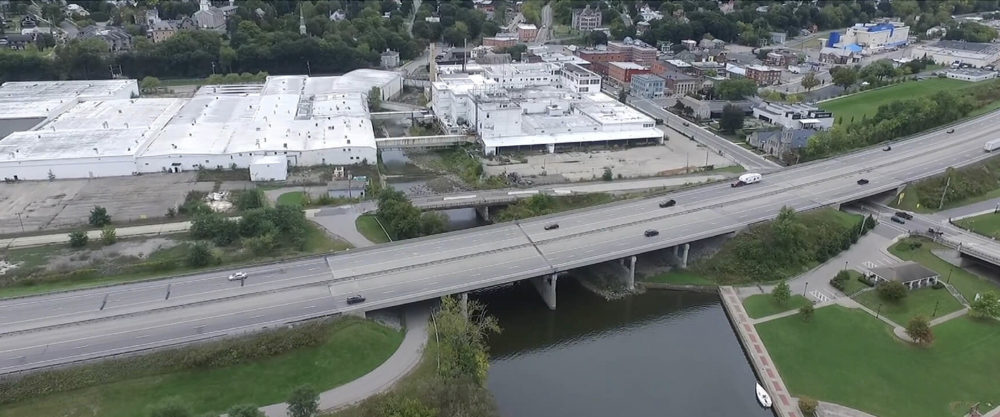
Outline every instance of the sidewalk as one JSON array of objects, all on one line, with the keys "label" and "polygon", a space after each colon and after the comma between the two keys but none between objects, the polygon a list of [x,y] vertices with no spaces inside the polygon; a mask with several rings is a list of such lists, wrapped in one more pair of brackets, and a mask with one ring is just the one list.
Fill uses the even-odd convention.
[{"label": "sidewalk", "polygon": [[[394,384],[414,369],[419,362],[428,338],[427,326],[430,316],[430,307],[423,303],[409,306],[405,314],[406,333],[402,342],[396,352],[381,365],[367,374],[353,381],[319,394],[319,410],[327,411],[341,408],[355,404],[371,396],[385,392]],[[267,417],[287,417],[287,403],[278,403],[259,408]]]}]

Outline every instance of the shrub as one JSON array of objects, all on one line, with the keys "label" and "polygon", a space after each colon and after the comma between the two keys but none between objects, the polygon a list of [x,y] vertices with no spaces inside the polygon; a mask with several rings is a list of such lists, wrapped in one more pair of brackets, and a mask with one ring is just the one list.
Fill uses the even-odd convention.
[{"label": "shrub", "polygon": [[943,289],[945,288],[945,284],[943,282],[939,281],[938,281],[931,287],[934,289]]},{"label": "shrub", "polygon": [[613,179],[613,175],[612,171],[610,167],[605,167],[602,176],[602,180],[605,181],[612,181]]},{"label": "shrub", "polygon": [[869,279],[864,276],[858,276],[858,281],[864,284],[869,287],[874,287],[874,283]]},{"label": "shrub", "polygon": [[90,213],[89,220],[89,224],[95,227],[103,227],[111,223],[111,216],[107,212],[106,208],[99,206],[95,206]]},{"label": "shrub", "polygon": [[838,290],[843,291],[845,290],[846,286],[844,282],[836,279],[836,278],[829,280],[829,284],[833,287]]},{"label": "shrub", "polygon": [[804,396],[800,396],[798,403],[800,411],[806,416],[815,416],[818,406],[818,401],[810,397]]},{"label": "shrub", "polygon": [[249,404],[243,405],[237,405],[230,408],[227,413],[229,417],[265,417],[265,414],[258,409],[255,405]]},{"label": "shrub", "polygon": [[799,314],[804,321],[809,321],[812,319],[814,312],[814,307],[812,303],[808,303],[804,305],[799,309]]},{"label": "shrub", "polygon": [[70,247],[75,248],[81,248],[86,246],[89,240],[89,238],[86,232],[77,230],[69,233],[69,243]]},{"label": "shrub", "polygon": [[776,285],[772,291],[772,295],[776,303],[783,306],[787,304],[789,300],[791,295],[789,286],[786,281],[781,281]]},{"label": "shrub", "polygon": [[213,257],[211,251],[204,243],[199,242],[190,246],[187,257],[187,265],[194,267],[201,267],[209,265],[213,261]]},{"label": "shrub", "polygon": [[171,207],[169,208],[168,208],[166,213],[166,217],[171,218],[175,217],[176,215],[176,208],[172,207]]},{"label": "shrub", "polygon": [[266,198],[262,190],[258,189],[251,190],[245,190],[239,193],[239,194],[235,200],[235,206],[241,211],[265,207],[266,205]]},{"label": "shrub", "polygon": [[900,282],[896,281],[889,281],[887,282],[883,282],[878,285],[876,289],[880,297],[885,300],[891,302],[899,302],[908,295],[908,288]]},{"label": "shrub", "polygon": [[105,226],[102,231],[101,236],[101,240],[104,245],[111,245],[117,242],[116,229],[111,226]]},{"label": "shrub", "polygon": [[317,392],[311,385],[303,385],[293,390],[286,402],[288,405],[286,414],[290,417],[313,417],[317,414],[319,397]]}]

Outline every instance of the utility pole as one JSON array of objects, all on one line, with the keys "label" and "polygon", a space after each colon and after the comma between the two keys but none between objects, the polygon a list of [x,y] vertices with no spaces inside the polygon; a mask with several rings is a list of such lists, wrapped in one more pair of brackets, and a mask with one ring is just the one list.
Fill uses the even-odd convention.
[{"label": "utility pole", "polygon": [[946,185],[943,190],[942,193],[939,205],[939,211],[943,206],[944,199],[947,191],[947,190],[950,185],[950,176],[949,176],[946,181]]}]

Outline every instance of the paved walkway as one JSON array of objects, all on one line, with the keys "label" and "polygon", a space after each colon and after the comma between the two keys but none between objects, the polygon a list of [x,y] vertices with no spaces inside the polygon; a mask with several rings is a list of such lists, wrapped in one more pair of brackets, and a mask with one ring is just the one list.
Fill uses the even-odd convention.
[{"label": "paved walkway", "polygon": [[[360,378],[348,383],[324,392],[319,395],[319,409],[323,411],[334,410],[355,404],[371,396],[384,392],[415,368],[419,362],[428,338],[427,326],[430,315],[430,306],[426,304],[416,304],[409,306],[405,314],[406,333],[401,344],[395,353],[385,362],[377,368]],[[268,405],[260,408],[268,417],[287,417],[287,403]]]},{"label": "paved walkway", "polygon": [[357,230],[356,222],[357,218],[366,212],[375,210],[375,203],[366,201],[358,204],[336,207],[322,208],[315,214],[312,220],[319,224],[329,232],[341,238],[357,248],[372,246],[374,243],[369,240]]},{"label": "paved walkway", "polygon": [[721,286],[719,290],[723,305],[727,310],[739,337],[758,375],[762,379],[760,382],[771,396],[774,409],[778,417],[798,417],[802,415],[798,408],[797,403],[789,393],[756,330],[748,316],[734,288],[730,286]]},{"label": "paved walkway", "polygon": [[817,417],[876,417],[876,416],[851,408],[843,406],[838,404],[820,401],[817,411]]}]

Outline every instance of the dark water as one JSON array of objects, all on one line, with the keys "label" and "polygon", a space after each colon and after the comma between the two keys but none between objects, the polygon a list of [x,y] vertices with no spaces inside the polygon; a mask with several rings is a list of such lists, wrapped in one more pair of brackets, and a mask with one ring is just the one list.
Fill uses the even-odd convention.
[{"label": "dark water", "polygon": [[[480,219],[473,208],[460,208],[462,209],[441,210],[440,212],[447,216],[449,230],[461,230],[488,224]],[[387,184],[394,189],[408,194],[419,193],[421,189],[426,189],[427,180],[414,180],[410,181],[387,182]]]},{"label": "dark water", "polygon": [[716,295],[666,291],[652,291],[622,300],[608,302],[582,288],[573,280],[560,278],[558,286],[558,310],[549,312],[532,285],[525,283],[476,295],[499,320],[503,333],[490,339],[491,363],[488,385],[496,397],[502,416],[509,417],[708,416],[719,417],[774,416],[757,405],[754,390],[756,379]]}]

